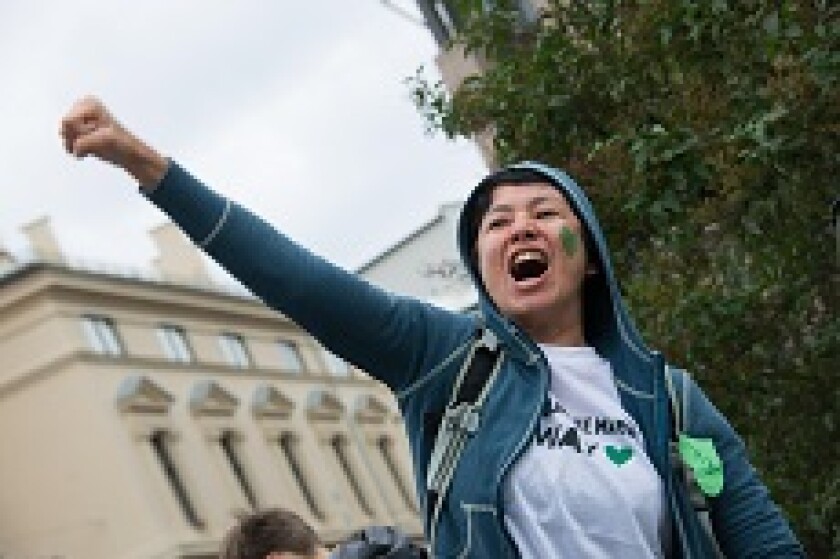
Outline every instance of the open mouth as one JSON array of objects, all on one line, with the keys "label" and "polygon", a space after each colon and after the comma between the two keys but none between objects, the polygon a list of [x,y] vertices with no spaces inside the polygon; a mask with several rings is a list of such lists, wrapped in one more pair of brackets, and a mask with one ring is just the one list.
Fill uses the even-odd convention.
[{"label": "open mouth", "polygon": [[543,251],[536,249],[526,249],[514,253],[509,264],[509,272],[515,281],[519,282],[537,278],[543,275],[546,271],[548,267],[548,257]]}]

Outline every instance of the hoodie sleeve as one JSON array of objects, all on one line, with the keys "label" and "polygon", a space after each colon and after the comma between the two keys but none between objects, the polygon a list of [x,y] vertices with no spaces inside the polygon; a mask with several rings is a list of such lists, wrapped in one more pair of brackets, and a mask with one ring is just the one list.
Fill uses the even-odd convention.
[{"label": "hoodie sleeve", "polygon": [[254,214],[211,190],[172,161],[164,178],[154,190],[144,195],[170,217],[191,240],[270,307],[284,314],[319,340],[325,347],[398,391],[406,387],[435,361],[437,353],[445,352],[474,327],[468,318],[413,299],[389,294],[304,249]]},{"label": "hoodie sleeve", "polygon": [[683,410],[688,421],[687,430],[692,436],[712,438],[723,464],[724,484],[721,493],[709,501],[714,532],[726,557],[735,559],[756,557],[779,558],[805,557],[804,551],[779,508],[772,500],[768,490],[749,461],[745,445],[729,423],[688,375],[684,375],[685,389],[689,390],[688,409]]}]

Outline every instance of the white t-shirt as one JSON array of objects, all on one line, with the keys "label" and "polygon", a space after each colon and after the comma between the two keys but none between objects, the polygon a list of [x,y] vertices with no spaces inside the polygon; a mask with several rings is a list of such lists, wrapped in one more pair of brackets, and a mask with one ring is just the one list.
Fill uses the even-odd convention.
[{"label": "white t-shirt", "polygon": [[505,523],[524,559],[569,558],[664,558],[664,491],[661,480],[645,452],[642,432],[629,414],[622,408],[610,365],[590,347],[541,346],[551,367],[550,386],[534,440],[514,466],[504,487]]}]

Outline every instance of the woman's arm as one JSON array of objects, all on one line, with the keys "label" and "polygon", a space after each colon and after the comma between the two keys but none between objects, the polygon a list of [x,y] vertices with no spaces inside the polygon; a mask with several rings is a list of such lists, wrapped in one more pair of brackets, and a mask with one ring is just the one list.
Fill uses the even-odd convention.
[{"label": "woman's arm", "polygon": [[147,196],[179,225],[190,238],[269,306],[283,313],[317,338],[332,351],[399,391],[413,381],[418,374],[433,367],[438,355],[469,336],[473,328],[472,320],[409,298],[392,295],[308,251],[247,210],[225,199],[206,187],[175,163],[171,163],[166,175],[157,188]]},{"label": "woman's arm", "polygon": [[732,558],[763,557],[772,558],[805,557],[804,551],[779,508],[772,500],[768,490],[749,461],[746,448],[741,439],[727,421],[689,376],[685,374],[683,382],[687,385],[683,388],[689,391],[688,408],[684,412],[688,421],[687,430],[692,436],[712,438],[723,464],[724,484],[720,495],[709,500],[712,523],[718,541],[726,556]]},{"label": "woman's arm", "polygon": [[62,123],[61,133],[67,150],[79,157],[93,156],[123,168],[138,181],[147,197],[172,218],[193,241],[267,304],[290,318],[317,338],[330,350],[399,391],[412,383],[419,374],[431,368],[469,335],[474,327],[473,319],[445,311],[413,299],[391,295],[309,252],[250,212],[208,188],[176,164],[169,161],[120,125],[97,99],[87,98],[77,103]]}]

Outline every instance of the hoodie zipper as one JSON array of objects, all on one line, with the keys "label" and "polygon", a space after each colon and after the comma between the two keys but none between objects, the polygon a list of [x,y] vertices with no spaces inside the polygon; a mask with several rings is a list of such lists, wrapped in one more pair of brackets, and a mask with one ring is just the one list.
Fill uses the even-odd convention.
[{"label": "hoodie zipper", "polygon": [[[512,464],[520,457],[534,432],[536,423],[541,413],[541,406],[538,402],[534,407],[534,412],[529,422],[525,433],[501,468],[496,479],[497,495],[497,508],[500,513],[498,517],[502,531],[515,550],[515,545],[506,525],[504,514],[503,481]],[[543,398],[547,389],[548,372],[539,356],[532,351],[519,337],[515,327],[511,324],[508,329],[516,341],[521,344],[528,356],[529,364],[536,364],[540,377],[539,397]]]}]

